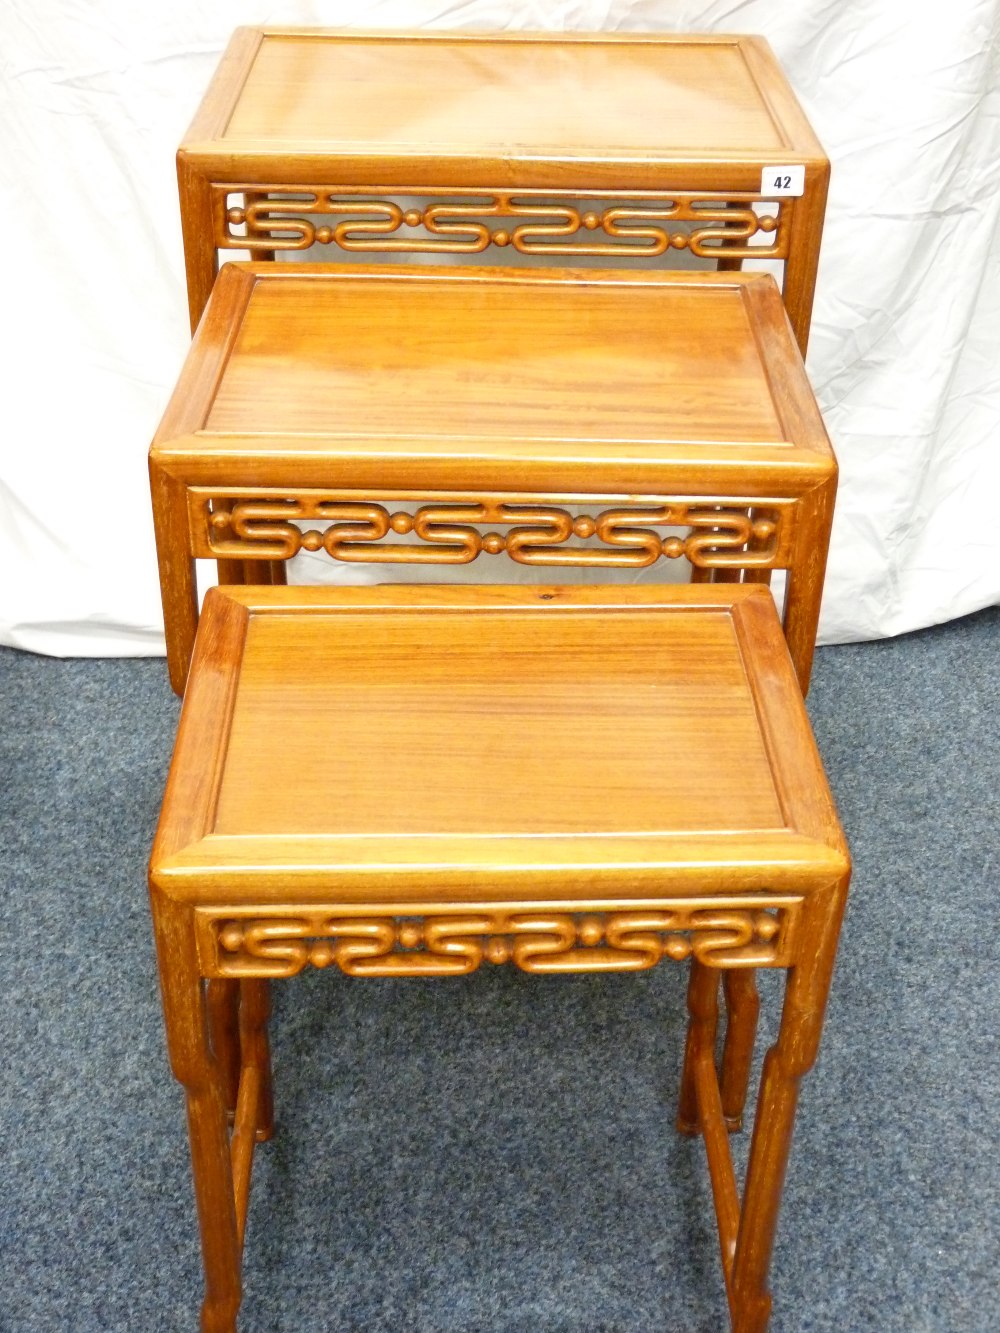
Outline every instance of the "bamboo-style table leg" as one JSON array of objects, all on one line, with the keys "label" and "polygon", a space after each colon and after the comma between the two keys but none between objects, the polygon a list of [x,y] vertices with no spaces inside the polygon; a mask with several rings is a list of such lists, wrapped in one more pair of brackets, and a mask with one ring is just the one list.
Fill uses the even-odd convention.
[{"label": "bamboo-style table leg", "polygon": [[720,1248],[734,1333],[765,1333],[772,1305],[767,1280],[792,1135],[799,1083],[816,1060],[847,888],[847,877],[811,895],[804,907],[794,963],[789,967],[779,1033],[764,1060],[741,1208],[728,1141],[723,1093],[716,1067],[719,977],[714,970],[693,959],[688,990],[689,1023],[678,1113],[678,1128],[684,1132],[701,1132],[704,1139],[719,1230]]},{"label": "bamboo-style table leg", "polygon": [[274,1128],[274,1117],[271,1062],[267,1025],[271,1011],[270,983],[264,978],[246,978],[241,981],[240,1034],[243,1067],[256,1070],[259,1087],[259,1094],[255,1118],[255,1137],[258,1142],[271,1139]]},{"label": "bamboo-style table leg", "polygon": [[153,904],[168,1050],[173,1071],[186,1093],[194,1185],[200,1225],[205,1284],[201,1323],[203,1333],[235,1333],[237,1312],[241,1301],[241,1265],[255,1145],[273,1134],[272,1076],[267,1031],[270,1008],[269,981],[259,978],[203,980],[200,976],[189,914],[183,907],[163,902],[154,891]]},{"label": "bamboo-style table leg", "polygon": [[718,1001],[719,973],[694,959],[691,963],[687,996],[689,1019],[680,1089],[677,1129],[683,1134],[692,1135],[700,1133],[700,1122],[694,1073],[699,1051],[703,1049],[711,1051],[714,1064],[718,1014]]},{"label": "bamboo-style table leg", "polygon": [[259,1086],[259,1100],[255,1125],[257,1142],[269,1139],[273,1133],[273,1098],[267,1024],[271,1009],[269,987],[266,979],[249,978],[242,980],[211,978],[206,985],[206,1010],[212,1049],[218,1064],[224,1099],[231,1124],[235,1117],[242,1073],[247,1066],[256,1069]]},{"label": "bamboo-style table leg", "polygon": [[227,1113],[231,1119],[236,1109],[240,1075],[239,984],[236,980],[215,978],[208,981],[206,987],[206,1011],[211,1045],[218,1067]]},{"label": "bamboo-style table leg", "polygon": [[729,1131],[739,1131],[742,1127],[744,1109],[750,1077],[760,1004],[754,971],[742,969],[730,969],[724,973],[723,982],[727,1014],[727,1024],[723,1048],[720,1076],[720,1085],[723,1114]]},{"label": "bamboo-style table leg", "polygon": [[234,1193],[227,1114],[225,1081],[209,1037],[209,1017],[203,980],[199,974],[188,912],[157,901],[154,893],[153,907],[167,1043],[171,1066],[186,1095],[193,1178],[201,1235],[205,1290],[201,1319],[202,1333],[235,1333],[237,1313],[241,1302],[241,1249]]},{"label": "bamboo-style table leg", "polygon": [[[727,1129],[735,1133],[742,1128],[743,1114],[750,1076],[759,1009],[759,1001],[754,972],[749,969],[730,969],[722,973],[727,1015],[727,1020],[719,1079],[722,1114]],[[687,1001],[691,1016],[682,1081],[677,1126],[680,1132],[693,1135],[700,1131],[694,1072],[698,1049],[710,1049],[714,1056],[718,1023],[718,990],[720,973],[694,960]]]}]

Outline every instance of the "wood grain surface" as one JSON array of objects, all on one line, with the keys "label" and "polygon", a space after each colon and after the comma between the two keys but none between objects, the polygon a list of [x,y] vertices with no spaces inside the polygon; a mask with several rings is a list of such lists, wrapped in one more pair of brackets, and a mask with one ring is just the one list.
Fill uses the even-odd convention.
[{"label": "wood grain surface", "polygon": [[746,885],[768,864],[776,885],[796,879],[805,849],[826,872],[838,864],[843,845],[800,699],[786,691],[794,677],[768,589],[757,586],[596,588],[399,587],[368,588],[229,588],[212,590],[206,601],[196,685],[187,698],[154,864],[164,872],[216,883],[214,867],[262,879],[255,893],[286,892],[273,876],[283,865],[306,895],[318,875],[324,892],[369,893],[383,877],[394,893],[420,895],[433,877],[438,894],[505,891],[495,869],[515,865],[554,896],[579,895],[580,869],[605,892],[641,896],[669,864],[676,883]]},{"label": "wood grain surface", "polygon": [[783,442],[783,433],[739,284],[618,280],[538,281],[494,274],[491,281],[457,282],[436,272],[345,274],[340,281],[295,277],[296,268],[285,268],[279,278],[256,281],[203,429],[218,434],[271,434],[289,442],[298,435],[425,438],[431,451],[438,441],[504,440],[515,445],[536,441],[599,442],[604,453],[673,441]]},{"label": "wood grain surface", "polygon": [[692,151],[790,147],[737,40],[623,38],[510,35],[367,36],[272,34],[264,35],[221,137],[231,144],[249,141],[292,141],[312,147],[364,146],[378,153],[417,151],[518,154],[660,156],[674,148]]}]

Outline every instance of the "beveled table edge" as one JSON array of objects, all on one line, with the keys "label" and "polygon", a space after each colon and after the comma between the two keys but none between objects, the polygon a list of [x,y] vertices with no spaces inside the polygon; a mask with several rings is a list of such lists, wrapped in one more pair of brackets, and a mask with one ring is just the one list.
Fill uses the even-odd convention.
[{"label": "beveled table edge", "polygon": [[[734,173],[793,159],[807,166],[807,178],[826,179],[830,162],[768,41],[758,34],[638,32],[585,32],[328,28],[263,25],[235,28],[195,115],[178,148],[178,158],[202,174],[212,174],[219,180],[239,180],[248,163],[293,158],[313,166],[324,162],[350,164],[357,169],[373,158],[391,168],[390,175],[414,162],[443,164],[442,187],[480,183],[513,162],[551,167],[551,186],[568,182],[581,166],[630,168],[653,177],[682,168],[676,180],[667,175],[660,183],[661,188],[729,183],[735,189]],[[257,144],[244,154],[225,141],[225,132],[259,49],[266,37],[312,38],[317,40],[424,42],[587,44],[680,46],[687,45],[729,46],[739,48],[762,103],[784,143],[777,148],[748,150],[725,147],[691,152],[676,150],[651,159],[648,152],[599,155],[571,154],[558,145],[537,146],[529,153],[508,152],[495,159],[437,145],[428,153],[403,152],[392,148],[380,152],[380,145],[351,142],[349,152],[332,143],[310,150],[294,139]],[[467,178],[455,167],[469,161],[474,169]],[[698,178],[690,173],[691,167],[706,169]]]},{"label": "beveled table edge", "polygon": [[[150,448],[150,460],[175,476],[201,479],[188,471],[187,454],[218,452],[260,461],[254,473],[261,471],[273,434],[237,435],[203,429],[259,282],[322,282],[459,283],[515,286],[728,289],[739,291],[772,402],[786,439],[769,441],[666,439],[636,444],[637,457],[629,462],[630,473],[648,474],[648,479],[610,489],[623,491],[669,485],[668,469],[716,462],[715,451],[735,445],[755,450],[763,494],[776,484],[786,485],[796,469],[803,472],[798,489],[805,492],[837,475],[833,451],[776,283],[770,274],[598,269],[518,269],[487,267],[459,269],[413,264],[398,266],[235,261],[222,268]],[[401,463],[420,458],[429,469],[428,441],[454,442],[454,436],[429,436],[407,442],[406,436],[290,432],[287,438],[304,441],[303,458],[327,449],[349,461],[352,445],[364,440],[373,453],[394,442]],[[512,436],[490,439],[494,451],[524,449],[532,458],[549,453],[542,463],[551,475],[573,471],[573,459],[557,451],[574,440]],[[454,457],[448,462],[449,489],[492,483],[456,476]],[[549,477],[524,485],[526,491],[560,484]],[[582,489],[596,491],[610,488],[605,477]],[[311,484],[297,463],[294,478],[299,484]],[[491,449],[476,461],[489,470]],[[340,477],[340,485],[371,484],[371,478],[357,483]],[[732,466],[745,469],[747,460],[734,456]],[[391,490],[395,484],[383,475],[380,481]],[[598,441],[580,441],[589,448],[599,448]],[[593,460],[587,460],[584,472],[594,469]],[[712,456],[698,460],[699,449]]]},{"label": "beveled table edge", "polygon": [[[150,867],[151,882],[174,899],[215,902],[228,884],[253,882],[256,895],[269,875],[294,876],[302,896],[370,900],[380,880],[389,896],[465,900],[506,872],[516,877],[530,868],[541,897],[607,900],[613,883],[616,898],[653,902],[657,883],[669,882],[671,891],[694,894],[709,888],[721,869],[744,889],[797,890],[826,885],[850,867],[846,847],[769,588],[758,585],[559,586],[378,585],[367,587],[214,587],[206,595]],[[252,617],[264,615],[335,615],[339,610],[349,614],[498,613],[704,612],[732,618],[785,823],[784,829],[597,835],[430,835],[397,839],[387,859],[385,835],[261,837],[213,834],[215,812],[246,635]],[[367,881],[362,895],[348,888],[355,875]]]}]

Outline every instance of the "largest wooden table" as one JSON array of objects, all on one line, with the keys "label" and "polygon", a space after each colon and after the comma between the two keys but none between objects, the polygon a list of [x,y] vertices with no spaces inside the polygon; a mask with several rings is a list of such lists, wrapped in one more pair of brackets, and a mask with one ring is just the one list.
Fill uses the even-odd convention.
[{"label": "largest wooden table", "polygon": [[623,257],[644,265],[678,250],[737,269],[747,257],[784,261],[783,295],[801,350],[806,347],[829,176],[829,162],[768,44],[756,36],[652,34],[406,33],[238,28],[178,153],[178,174],[192,329],[210,294],[220,251],[245,250],[256,259],[320,248],[353,253],[477,255],[492,249],[555,260]]}]

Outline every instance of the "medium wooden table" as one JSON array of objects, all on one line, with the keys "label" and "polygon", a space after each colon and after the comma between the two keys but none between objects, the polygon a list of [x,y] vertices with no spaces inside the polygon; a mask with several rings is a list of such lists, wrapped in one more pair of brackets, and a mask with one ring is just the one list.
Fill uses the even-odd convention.
[{"label": "medium wooden table", "polygon": [[174,688],[183,690],[197,621],[194,558],[218,560],[223,581],[273,582],[302,548],[342,562],[423,563],[445,568],[503,556],[530,565],[632,568],[687,561],[697,579],[768,579],[775,568],[788,571],[782,619],[803,690],[808,686],[836,488],[836,464],[776,287],[769,275],[751,274],[303,266],[225,265],[152,448],[150,465],[169,664]]},{"label": "medium wooden table", "polygon": [[619,256],[645,263],[674,249],[733,268],[749,257],[784,260],[784,299],[802,351],[806,348],[830,165],[767,43],[758,37],[642,34],[402,33],[242,28],[236,31],[178,153],[178,172],[192,329],[210,294],[220,250],[248,250],[259,259],[320,245],[355,253],[477,255],[495,247],[555,259]]},{"label": "medium wooden table", "polygon": [[[203,1330],[231,1333],[240,1301],[240,1262],[255,1141],[272,1133],[266,981],[332,965],[355,977],[449,977],[508,961],[533,974],[632,971],[690,957],[689,1024],[678,1125],[705,1138],[734,1330],[759,1333],[769,1320],[767,1276],[800,1078],[816,1057],[849,873],[847,854],[771,598],[763,587],[493,588],[384,587],[365,589],[228,588],[208,592],[151,864],[151,892],[170,1059],[185,1089],[206,1276]],[[741,1114],[751,1052],[739,1017],[730,1018],[720,1068],[715,1055],[720,975],[734,984],[760,966],[788,970],[778,1038],[765,1058],[742,1205],[730,1155],[725,1121]]]}]

